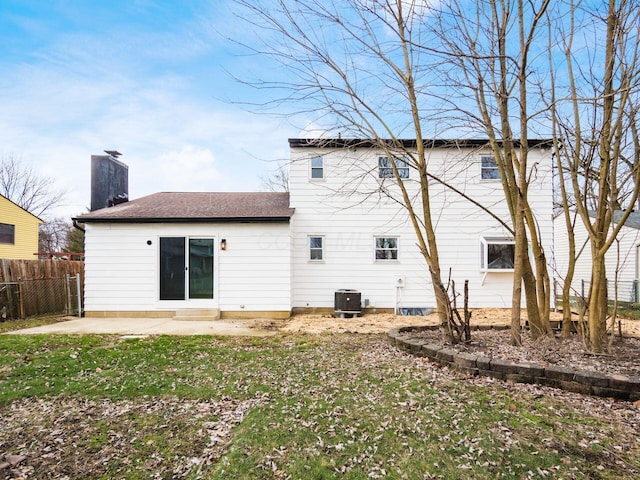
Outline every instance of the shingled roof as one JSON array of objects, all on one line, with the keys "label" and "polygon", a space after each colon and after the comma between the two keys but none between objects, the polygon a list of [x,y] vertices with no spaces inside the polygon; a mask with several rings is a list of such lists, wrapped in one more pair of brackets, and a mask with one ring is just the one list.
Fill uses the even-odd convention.
[{"label": "shingled roof", "polygon": [[228,222],[232,221],[247,222],[288,222],[295,209],[289,207],[289,193],[189,192],[160,192],[111,207],[98,210],[80,216],[75,219],[83,223],[157,223]]}]

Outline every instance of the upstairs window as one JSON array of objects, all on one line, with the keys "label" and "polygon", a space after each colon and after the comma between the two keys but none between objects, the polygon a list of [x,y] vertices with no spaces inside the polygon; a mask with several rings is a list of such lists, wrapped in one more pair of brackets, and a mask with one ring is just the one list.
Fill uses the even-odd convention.
[{"label": "upstairs window", "polygon": [[398,237],[375,237],[375,261],[388,260],[398,260]]},{"label": "upstairs window", "polygon": [[313,180],[320,180],[324,179],[324,175],[323,156],[316,156],[311,158],[310,167],[310,178]]},{"label": "upstairs window", "polygon": [[309,261],[320,261],[324,260],[323,250],[324,244],[324,236],[309,236]]},{"label": "upstairs window", "polygon": [[515,249],[515,243],[513,239],[505,237],[489,237],[481,239],[481,269],[484,271],[513,271],[514,267]]},{"label": "upstairs window", "polygon": [[499,172],[495,158],[496,157],[490,156],[481,156],[481,180],[500,180]]},{"label": "upstairs window", "polygon": [[6,224],[0,223],[0,244],[15,244],[15,226],[10,224]]},{"label": "upstairs window", "polygon": [[[392,166],[391,161],[388,157],[379,157],[378,160],[379,174],[379,178],[394,178],[394,174]],[[409,166],[406,160],[395,158],[394,159],[398,172],[399,178],[404,179],[409,178]]]}]

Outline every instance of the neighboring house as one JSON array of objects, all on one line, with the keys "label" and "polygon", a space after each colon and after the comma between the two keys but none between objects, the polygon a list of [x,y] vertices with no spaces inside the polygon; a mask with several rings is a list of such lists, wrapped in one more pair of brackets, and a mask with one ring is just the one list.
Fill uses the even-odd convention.
[{"label": "neighboring house", "polygon": [[32,260],[37,259],[38,245],[39,225],[43,223],[41,219],[32,214],[0,194],[0,258],[9,259],[25,259]]},{"label": "neighboring house", "polygon": [[[638,281],[640,270],[640,212],[632,212],[621,229],[616,239],[605,256],[608,291],[608,296],[611,301],[617,297],[618,301],[640,303],[640,293],[638,289]],[[572,283],[573,296],[580,296],[584,297],[588,296],[591,277],[591,249],[588,234],[579,216],[575,221],[574,233],[575,237],[576,250],[578,257]],[[568,266],[568,236],[564,216],[560,215],[554,219],[554,247],[556,262],[557,293],[560,294]],[[622,211],[616,211],[614,217],[614,222],[618,221],[622,215]]]},{"label": "neighboring house", "polygon": [[[86,248],[85,309],[88,316],[140,315],[179,316],[194,314],[232,316],[287,316],[292,312],[333,312],[335,291],[351,288],[361,293],[362,305],[370,311],[393,311],[397,309],[427,309],[436,306],[427,266],[416,245],[416,237],[403,207],[392,198],[397,191],[387,158],[371,142],[339,139],[327,140],[290,139],[290,193],[160,193],[86,214],[77,219],[86,224]],[[498,221],[441,183],[433,182],[431,210],[436,226],[444,281],[451,275],[460,294],[465,280],[469,280],[469,303],[471,307],[511,307],[514,239]],[[429,171],[490,209],[508,223],[509,215],[495,163],[485,140],[429,141]],[[547,252],[552,253],[552,185],[551,154],[542,141],[531,141],[530,162],[537,164],[529,194]],[[419,198],[416,172],[399,162],[401,175],[415,197]],[[406,140],[404,145],[415,148],[415,141]]]}]

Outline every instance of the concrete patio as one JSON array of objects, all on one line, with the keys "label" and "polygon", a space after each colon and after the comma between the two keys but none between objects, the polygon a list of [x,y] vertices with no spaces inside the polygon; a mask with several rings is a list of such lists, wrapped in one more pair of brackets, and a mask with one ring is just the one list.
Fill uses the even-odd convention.
[{"label": "concrete patio", "polygon": [[210,335],[233,336],[266,336],[275,335],[275,331],[260,327],[263,322],[247,320],[239,321],[212,320],[208,321],[198,320],[175,320],[171,318],[75,318],[52,324],[8,332],[5,334],[18,334],[22,335],[35,334],[104,334],[127,335]]}]

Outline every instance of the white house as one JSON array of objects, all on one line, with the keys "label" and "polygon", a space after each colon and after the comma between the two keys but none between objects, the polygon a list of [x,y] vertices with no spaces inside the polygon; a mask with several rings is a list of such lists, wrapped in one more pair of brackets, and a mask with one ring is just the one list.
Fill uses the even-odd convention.
[{"label": "white house", "polygon": [[[333,312],[335,291],[352,289],[360,293],[364,311],[388,311],[435,307],[428,269],[416,245],[416,237],[404,207],[397,202],[397,189],[385,153],[369,141],[341,139],[290,139],[289,193],[160,193],[83,215],[77,219],[86,224],[86,264],[85,311],[87,316],[186,315],[259,316],[287,316],[292,312]],[[459,293],[468,279],[470,307],[507,307],[511,306],[513,238],[500,222],[461,195],[468,196],[508,223],[509,216],[494,160],[485,140],[428,140],[429,172],[440,180],[431,183],[431,211],[436,228],[443,274],[455,280]],[[553,244],[551,154],[544,141],[530,141],[533,182],[528,194],[549,256]],[[397,160],[401,177],[418,202],[419,186],[415,171]],[[407,149],[415,148],[415,141],[403,141]]]},{"label": "white house", "polygon": [[86,316],[121,317],[191,315],[217,318],[220,311],[233,312],[236,316],[257,315],[288,316],[291,308],[290,287],[291,283],[289,222],[292,214],[288,193],[158,193],[81,216],[79,220],[85,223],[85,312]]},{"label": "white house", "polygon": [[[632,212],[627,219],[610,249],[605,256],[608,290],[608,298],[612,300],[616,298],[622,302],[640,303],[640,293],[638,289],[638,280],[640,272],[640,212]],[[580,218],[576,218],[574,230],[576,249],[578,255],[572,285],[572,296],[584,296],[588,295],[591,276],[591,251],[588,234]],[[554,247],[556,262],[556,278],[558,282],[558,292],[559,294],[567,271],[569,250],[567,229],[563,215],[559,215],[554,221]],[[616,223],[623,213],[619,211],[613,216]]]}]

